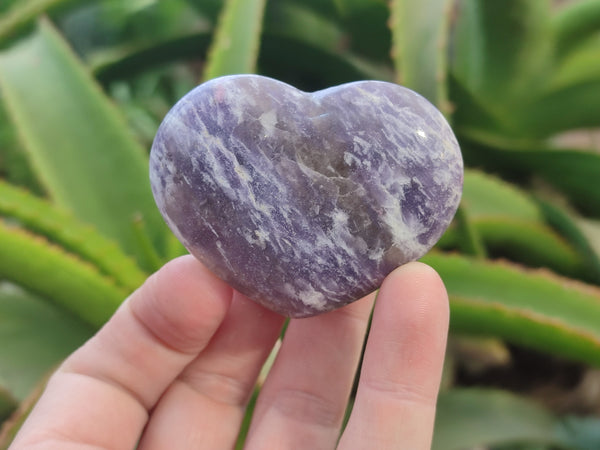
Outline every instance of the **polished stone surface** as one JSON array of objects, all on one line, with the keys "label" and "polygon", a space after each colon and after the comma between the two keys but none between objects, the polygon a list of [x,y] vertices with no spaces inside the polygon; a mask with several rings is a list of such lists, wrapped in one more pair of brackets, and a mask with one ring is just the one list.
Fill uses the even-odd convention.
[{"label": "polished stone surface", "polygon": [[238,75],[214,79],[197,87],[177,103],[161,125],[152,147],[150,175],[155,199],[167,223],[188,250],[233,287],[271,309],[291,317],[311,316],[343,306],[378,288],[386,275],[398,266],[422,256],[437,242],[455,214],[462,193],[463,165],[458,143],[441,113],[419,95],[396,84],[374,81],[355,82],[308,94],[276,80],[255,75]]}]

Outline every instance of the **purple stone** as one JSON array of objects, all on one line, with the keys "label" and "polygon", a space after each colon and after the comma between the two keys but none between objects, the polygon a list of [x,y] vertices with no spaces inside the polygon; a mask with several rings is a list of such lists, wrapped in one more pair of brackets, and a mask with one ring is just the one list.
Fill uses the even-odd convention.
[{"label": "purple stone", "polygon": [[189,251],[228,284],[265,306],[289,317],[306,317],[332,310],[358,299],[378,288],[387,274],[404,263],[420,258],[436,243],[453,218],[462,194],[463,164],[458,143],[443,115],[423,97],[397,84],[375,81],[355,82],[308,94],[279,81],[256,75],[236,75],[214,79],[195,88],[174,106],[159,128],[151,151],[150,178],[155,200],[168,225]]}]

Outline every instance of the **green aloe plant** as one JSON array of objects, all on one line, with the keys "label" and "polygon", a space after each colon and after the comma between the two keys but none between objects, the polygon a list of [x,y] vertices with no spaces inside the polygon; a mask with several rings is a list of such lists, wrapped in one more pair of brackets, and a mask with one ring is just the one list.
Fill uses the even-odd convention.
[{"label": "green aloe plant", "polygon": [[[460,142],[467,168],[462,205],[451,227],[425,261],[438,270],[450,291],[452,336],[468,337],[476,347],[484,336],[502,345],[577,366],[580,374],[600,365],[600,191],[597,187],[600,162],[598,148],[556,143],[565,131],[600,127],[600,0],[557,3],[546,0],[390,0],[206,0],[142,1],[12,0],[0,4],[0,420],[7,420],[0,446],[6,448],[40,385],[55,365],[103,324],[120,303],[155,269],[184,250],[164,225],[154,205],[147,178],[148,146],[167,109],[182,95],[200,81],[229,73],[260,72],[310,91],[357,79],[378,79],[399,82],[423,94],[448,116]],[[440,398],[434,449],[458,449],[486,445],[497,449],[540,448],[600,448],[593,417],[578,419],[553,411],[524,394],[464,386],[458,374],[463,358],[449,350],[446,387]]]}]

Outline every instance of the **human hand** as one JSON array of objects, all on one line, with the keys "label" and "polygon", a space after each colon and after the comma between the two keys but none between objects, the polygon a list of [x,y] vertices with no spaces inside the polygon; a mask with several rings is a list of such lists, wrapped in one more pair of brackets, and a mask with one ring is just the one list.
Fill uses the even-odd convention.
[{"label": "human hand", "polygon": [[[131,449],[137,446],[141,449],[233,449],[246,406],[262,366],[279,335],[284,318],[247,299],[219,280],[190,255],[169,262],[126,300],[105,327],[66,360],[49,381],[45,391],[13,443],[10,449]],[[448,323],[448,302],[444,285],[435,271],[422,263],[409,263],[390,274],[382,285],[375,308],[352,415],[339,442],[338,449],[426,449],[431,446],[435,408],[443,361]],[[245,445],[247,449],[335,449],[362,347],[375,294],[342,308],[313,318],[291,320],[275,362],[261,390]]]}]

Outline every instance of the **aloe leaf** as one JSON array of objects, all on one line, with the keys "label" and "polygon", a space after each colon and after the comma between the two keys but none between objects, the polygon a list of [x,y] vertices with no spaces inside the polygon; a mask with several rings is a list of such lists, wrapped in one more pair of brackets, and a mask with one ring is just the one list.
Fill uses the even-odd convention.
[{"label": "aloe leaf", "polygon": [[543,222],[543,216],[534,200],[515,186],[489,174],[473,169],[465,169],[462,201],[473,219],[478,218],[505,216],[531,222]]},{"label": "aloe leaf", "polygon": [[585,284],[541,270],[528,269],[504,262],[486,262],[457,255],[450,255],[431,252],[421,260],[436,269],[446,284],[451,301],[451,329],[456,332],[497,337],[512,343],[595,365],[600,366],[600,288]]},{"label": "aloe leaf", "polygon": [[0,54],[0,86],[7,109],[19,132],[37,175],[55,202],[70,209],[79,218],[96,226],[99,231],[116,240],[129,253],[136,256],[143,266],[143,253],[136,248],[132,223],[135,215],[142,215],[149,231],[151,240],[162,251],[166,227],[154,203],[148,181],[148,163],[145,151],[135,140],[127,127],[121,114],[101,91],[49,22],[42,20],[36,34]]},{"label": "aloe leaf", "polygon": [[[61,19],[59,23],[67,40],[73,43],[78,52],[92,69],[95,75],[104,83],[113,80],[129,79],[154,67],[161,67],[170,62],[197,59],[205,54],[209,44],[213,28],[212,18],[207,18],[207,14],[184,0],[172,0],[168,2],[124,2],[112,0],[106,2],[94,2]],[[112,37],[98,40],[93,37],[107,35]],[[107,17],[111,20],[99,20],[98,17]]]},{"label": "aloe leaf", "polygon": [[[505,257],[533,266],[546,266],[560,273],[572,276],[576,276],[587,271],[586,265],[587,259],[580,246],[573,245],[545,223],[545,216],[537,201],[516,187],[495,177],[476,170],[467,169],[465,173],[461,208],[464,218],[459,214],[453,227],[448,230],[439,244],[440,248],[460,248],[465,252],[461,243],[465,238],[465,220],[468,220],[467,226],[472,229],[472,233],[492,255]],[[477,251],[478,256],[484,254]]]},{"label": "aloe leaf", "polygon": [[60,248],[50,244],[43,238],[9,225],[0,219],[0,277],[18,284],[69,311],[94,327],[100,327],[114,312],[129,292],[119,287],[110,279],[100,274],[95,267],[82,261]]},{"label": "aloe leaf", "polygon": [[543,138],[559,133],[566,130],[598,126],[600,122],[598,118],[600,96],[596,93],[600,84],[600,34],[597,33],[590,39],[557,61],[546,81],[533,95],[514,110],[514,121],[520,126],[521,133]]},{"label": "aloe leaf", "polygon": [[[266,12],[259,64],[263,72],[287,81],[304,90],[316,90],[359,79],[377,79],[390,81],[394,78],[390,67],[386,64],[363,57],[353,52],[344,44],[350,37],[339,23],[303,4],[283,0],[270,3]],[[307,79],[320,81],[317,85],[307,83]],[[305,30],[312,30],[308,34]]]},{"label": "aloe leaf", "polygon": [[555,149],[537,141],[517,140],[480,130],[462,128],[457,130],[466,163],[490,168],[497,172],[504,172],[513,176],[517,173],[521,175],[535,175],[541,177],[548,183],[564,193],[575,206],[583,212],[596,217],[600,217],[600,190],[595,188],[600,170],[600,153],[575,149]]},{"label": "aloe leaf", "polygon": [[555,62],[553,67],[540,77],[538,84],[514,103],[512,107],[499,115],[504,117],[504,128],[513,135],[541,139],[568,130],[589,127],[596,127],[600,122],[598,118],[600,96],[597,92],[600,82],[600,34]]},{"label": "aloe leaf", "polygon": [[552,24],[555,37],[555,43],[557,54],[560,56],[567,54],[591,36],[597,33],[600,26],[600,3],[596,0],[582,0],[575,2],[571,2],[562,9],[554,16]]},{"label": "aloe leaf", "polygon": [[192,6],[213,22],[216,22],[221,11],[223,7],[223,0],[187,0],[190,5]]},{"label": "aloe leaf", "polygon": [[18,220],[22,225],[35,232],[42,235],[64,247],[65,249],[94,264],[106,275],[113,278],[120,286],[129,291],[135,290],[148,275],[136,266],[135,262],[118,247],[115,242],[98,233],[93,227],[81,223],[70,214],[46,201],[33,195],[22,189],[10,185],[0,180],[0,216],[8,217]]},{"label": "aloe leaf", "polygon": [[[438,245],[443,248],[450,242],[458,247],[461,253],[481,258],[487,257],[487,253],[485,247],[481,234],[475,229],[472,219],[462,203],[458,209],[454,218],[453,226],[444,234],[443,239]],[[457,243],[452,243],[454,239]]]},{"label": "aloe leaf", "polygon": [[[285,36],[302,41],[312,46],[323,49],[333,54],[342,52],[341,42],[347,38],[344,28],[338,23],[312,10],[301,4],[295,3],[288,1],[279,2],[270,4],[265,17],[264,29],[265,34],[273,34],[281,36]],[[307,28],[311,30],[311,33],[306,33]]]},{"label": "aloe leaf", "polygon": [[151,241],[149,240],[146,225],[142,216],[139,215],[134,218],[134,224],[133,222],[137,243],[137,247],[144,253],[144,260],[152,268],[152,272],[157,270],[162,266],[163,262],[161,257],[157,252]]},{"label": "aloe leaf", "polygon": [[342,15],[351,15],[357,11],[361,11],[368,8],[374,4],[383,3],[383,0],[332,0],[338,12]]},{"label": "aloe leaf", "polygon": [[595,450],[600,448],[600,420],[596,417],[592,416],[586,417],[572,415],[563,418],[558,428],[557,433],[561,440],[568,444],[568,449],[585,450]]},{"label": "aloe leaf", "polygon": [[552,445],[554,449],[568,449],[564,444],[564,440],[559,434],[560,419],[532,401],[508,392],[490,389],[458,388],[441,393],[438,399],[432,450],[463,450],[469,448],[480,448],[503,444],[541,444]]},{"label": "aloe leaf", "polygon": [[389,25],[390,15],[390,3],[386,0],[333,0],[339,13],[324,16],[332,21],[339,22],[347,34],[344,47],[351,51],[374,61],[390,63],[390,55],[392,36]]},{"label": "aloe leaf", "polygon": [[[333,21],[339,22],[341,18],[339,16],[339,5],[335,4],[340,0],[303,0],[301,3],[308,8],[323,17],[329,18]],[[271,6],[279,2],[275,1],[271,1],[268,6]],[[364,1],[362,0],[356,0],[356,4]],[[381,1],[379,0],[364,0],[367,1]],[[348,0],[352,2],[354,0]]]},{"label": "aloe leaf", "polygon": [[600,53],[600,36],[596,35],[593,39],[589,39],[586,43],[580,46],[574,51],[571,52],[556,64],[554,72],[546,89],[557,89],[600,79],[600,61],[598,57]]},{"label": "aloe leaf", "polygon": [[[321,15],[305,5],[285,1],[271,2],[265,12],[261,42],[261,51],[258,62],[263,72],[303,87],[301,80],[307,78],[306,73],[315,73],[310,78],[318,78],[323,80],[320,88],[358,79],[375,79],[392,80],[392,74],[389,65],[363,57],[342,44],[349,39],[348,35],[340,24]],[[143,70],[170,62],[194,59],[205,54],[210,42],[211,30],[194,30],[140,45],[125,45],[107,48],[89,55],[89,62],[95,75],[105,84],[117,79],[127,78]],[[327,65],[326,74],[321,70]],[[309,66],[304,61],[312,61]],[[308,28],[312,33],[305,33]]]},{"label": "aloe leaf", "polygon": [[32,170],[20,143],[15,130],[11,125],[6,110],[0,101],[0,177],[20,186],[26,186],[36,193],[41,194],[42,190]]},{"label": "aloe leaf", "polygon": [[580,276],[586,269],[583,256],[561,236],[548,226],[540,223],[525,222],[508,218],[490,218],[474,221],[473,225],[479,232],[491,252],[507,257],[515,261],[535,267],[547,267],[559,273],[573,277]]},{"label": "aloe leaf", "polygon": [[463,0],[458,3],[457,18],[453,33],[453,72],[459,81],[471,91],[502,108],[508,108],[512,101],[521,101],[522,96],[527,95],[532,88],[539,86],[541,74],[547,73],[551,60],[552,33],[550,23],[550,2],[546,0],[535,1],[523,0],[491,1]]},{"label": "aloe leaf", "polygon": [[19,401],[23,401],[42,378],[47,373],[93,334],[94,328],[43,300],[12,285],[0,284],[0,342],[0,379],[3,386]]},{"label": "aloe leaf", "polygon": [[394,0],[390,3],[391,13],[390,25],[393,39],[392,56],[396,70],[398,83],[406,86],[420,93],[445,112],[449,112],[446,78],[447,71],[448,35],[451,7],[453,2],[449,0],[429,0],[418,2],[407,0]]},{"label": "aloe leaf", "polygon": [[94,74],[102,83],[106,83],[131,76],[161,65],[172,62],[189,60],[206,53],[210,42],[211,32],[207,31],[196,31],[183,35],[179,35],[153,42],[133,46],[128,44],[96,52],[90,55],[89,64]]},{"label": "aloe leaf", "polygon": [[597,127],[600,123],[600,78],[589,80],[585,79],[576,83],[545,91],[530,102],[524,103],[521,111],[515,115],[521,130],[535,137],[544,138],[563,131],[576,128]]},{"label": "aloe leaf", "polygon": [[450,102],[453,106],[452,119],[453,126],[458,129],[465,126],[488,130],[509,129],[512,125],[512,118],[506,119],[506,114],[498,109],[494,102],[487,103],[474,92],[451,71],[448,75],[448,85]]},{"label": "aloe leaf", "polygon": [[563,237],[574,247],[583,258],[584,262],[581,275],[593,282],[600,285],[600,226],[595,221],[580,217],[574,213],[565,210],[547,201],[539,199],[538,202],[548,224],[560,232]]},{"label": "aloe leaf", "polygon": [[0,42],[11,37],[23,26],[33,21],[42,13],[54,7],[72,0],[21,0],[15,3],[11,9],[0,16]]},{"label": "aloe leaf", "polygon": [[596,220],[589,219],[583,218],[574,219],[579,227],[579,228],[586,239],[586,243],[589,245],[590,251],[594,252],[595,256],[598,258],[600,254],[600,221]]},{"label": "aloe leaf", "polygon": [[600,153],[566,149],[562,150],[541,149],[537,151],[521,152],[511,154],[519,164],[526,167],[536,174],[544,178],[544,180],[566,194],[571,202],[586,214],[600,217],[600,191],[596,188],[600,171]]},{"label": "aloe leaf", "polygon": [[183,255],[188,254],[187,250],[180,241],[176,238],[174,234],[171,234],[167,240],[167,258],[170,260]]},{"label": "aloe leaf", "polygon": [[240,73],[254,73],[260,42],[260,37],[266,0],[226,0],[219,21],[209,52],[207,64],[203,76],[205,80],[224,75]]},{"label": "aloe leaf", "polygon": [[0,388],[0,423],[6,419],[17,407],[17,402],[13,396],[4,388]]}]

